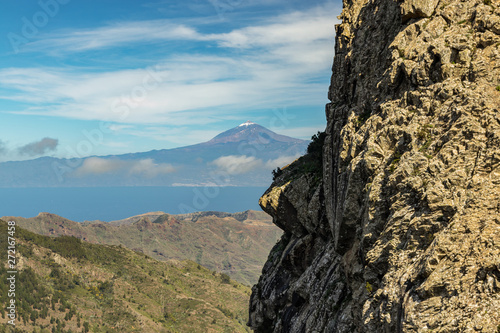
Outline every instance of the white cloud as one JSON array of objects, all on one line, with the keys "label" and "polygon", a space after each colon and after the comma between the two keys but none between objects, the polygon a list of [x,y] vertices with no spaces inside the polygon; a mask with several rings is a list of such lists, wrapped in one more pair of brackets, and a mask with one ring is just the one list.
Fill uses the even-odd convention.
[{"label": "white cloud", "polygon": [[172,165],[164,163],[157,164],[151,159],[142,159],[144,160],[134,161],[131,166],[128,173],[133,174],[143,175],[149,178],[155,177],[159,175],[171,173],[175,171],[175,169]]},{"label": "white cloud", "polygon": [[[55,69],[10,69],[0,70],[0,85],[18,91],[1,98],[30,103],[37,105],[18,112],[25,114],[42,114],[54,116],[87,120],[100,120],[124,123],[166,123],[177,125],[213,122],[213,118],[234,113],[235,107],[257,108],[280,104],[289,106],[326,100],[325,88],[323,84],[313,84],[306,82],[316,76],[319,71],[309,71],[305,65],[294,65],[292,71],[289,64],[279,58],[249,57],[233,59],[222,57],[192,56],[175,57],[161,63],[154,72],[149,69],[126,70],[107,73],[83,74],[76,71],[63,71]],[[327,70],[331,61],[323,61],[312,65]],[[312,61],[306,57],[308,64]],[[155,77],[162,81],[155,81]]]},{"label": "white cloud", "polygon": [[239,155],[235,155],[223,156],[210,163],[218,168],[219,171],[225,172],[231,175],[236,175],[243,174],[260,169],[265,169],[272,170],[278,167],[282,167],[289,164],[301,156],[300,154],[290,156],[281,156],[275,159],[269,160],[265,162],[264,161],[253,156]]},{"label": "white cloud", "polygon": [[278,167],[283,167],[289,164],[294,161],[302,155],[298,154],[297,155],[289,156],[281,156],[275,159],[271,160],[269,160],[265,163],[265,167],[268,169],[275,169]]},{"label": "white cloud", "polygon": [[237,155],[230,155],[228,156],[223,156],[217,159],[212,162],[218,169],[231,175],[235,175],[247,173],[263,166],[262,160],[258,159],[253,156]]},{"label": "white cloud", "polygon": [[120,124],[122,125],[114,124],[110,124],[112,125],[108,126],[108,129],[114,132],[119,132],[125,130],[131,129],[135,127],[131,125],[126,125]]},{"label": "white cloud", "polygon": [[162,126],[145,126],[147,127],[136,129],[124,130],[123,134],[152,139],[162,142],[168,142],[178,147],[187,145],[196,144],[207,141],[218,135],[222,131],[201,129],[197,130],[194,130],[188,127],[183,127],[183,126],[174,128]]},{"label": "white cloud", "polygon": [[82,52],[92,50],[114,47],[126,44],[171,40],[196,40],[201,38],[194,28],[180,24],[176,24],[167,20],[152,20],[148,21],[119,22],[102,27],[52,35],[47,38],[33,42],[27,45],[25,51],[39,51],[43,50],[51,52],[55,50],[66,52]]},{"label": "white cloud", "polygon": [[294,106],[327,103],[325,83],[317,83],[319,78],[328,79],[333,57],[334,24],[331,11],[321,6],[310,10],[278,16],[256,25],[223,33],[209,34],[198,32],[195,28],[163,20],[117,23],[103,27],[54,35],[30,44],[28,51],[55,50],[68,53],[102,49],[140,43],[176,40],[200,43],[204,46],[217,48],[212,56],[204,54],[178,54],[159,60],[156,68],[141,68],[103,72],[90,72],[77,68],[9,68],[0,70],[0,86],[9,90],[0,98],[24,103],[31,103],[30,107],[18,110],[19,114],[44,115],[87,120],[101,120],[119,123],[168,124],[174,126],[204,124],[212,122],[217,118],[236,114],[236,110],[266,108],[278,105]]},{"label": "white cloud", "polygon": [[[101,120],[122,123],[166,123],[177,125],[213,122],[213,118],[233,113],[236,106],[244,105],[255,108],[264,107],[272,104],[299,105],[308,100],[319,100],[325,96],[323,85],[312,85],[302,82],[301,70],[290,71],[284,64],[262,63],[255,60],[235,61],[220,57],[216,60],[220,65],[213,67],[214,57],[189,57],[167,60],[155,74],[167,78],[156,85],[147,69],[121,71],[94,75],[48,69],[43,72],[39,69],[14,69],[0,70],[0,85],[14,88],[18,91],[2,98],[31,103],[35,106],[17,112],[21,114],[46,115],[87,120]],[[47,78],[43,83],[34,79],[38,76]],[[145,80],[154,85],[150,87],[142,84]],[[229,78],[232,72],[235,77]]]},{"label": "white cloud", "polygon": [[213,34],[206,37],[207,39],[217,41],[221,47],[244,48],[262,46],[271,46],[303,43],[308,44],[312,41],[321,40],[332,40],[333,23],[330,15],[326,13],[317,13],[317,16],[310,16],[306,14],[297,12],[292,14],[277,18],[275,19],[282,22],[251,27],[235,30],[229,33],[217,34]]},{"label": "white cloud", "polygon": [[107,159],[96,157],[91,157],[84,160],[83,164],[74,172],[75,176],[81,177],[89,175],[93,175],[106,174],[118,172],[125,172],[131,175],[141,175],[148,178],[152,178],[159,175],[171,173],[175,171],[175,169],[172,165],[164,163],[157,164],[151,159],[145,159],[134,161],[135,160],[129,161],[114,159]]},{"label": "white cloud", "polygon": [[308,44],[315,41],[325,39],[331,42],[334,24],[340,22],[332,19],[332,13],[340,12],[340,8],[333,2],[327,2],[304,11],[297,11],[272,17],[248,27],[238,29],[225,33],[204,33],[197,30],[197,28],[166,19],[156,20],[131,21],[115,22],[101,27],[49,34],[44,38],[30,43],[23,50],[27,52],[41,52],[76,53],[142,43],[149,43],[175,41],[215,42],[222,47],[237,48],[274,47],[278,45],[297,44]]},{"label": "white cloud", "polygon": [[106,159],[95,157],[91,157],[84,160],[83,164],[75,171],[75,175],[80,176],[84,176],[94,174],[102,174],[116,172],[124,167],[124,162],[120,160],[114,160]]}]

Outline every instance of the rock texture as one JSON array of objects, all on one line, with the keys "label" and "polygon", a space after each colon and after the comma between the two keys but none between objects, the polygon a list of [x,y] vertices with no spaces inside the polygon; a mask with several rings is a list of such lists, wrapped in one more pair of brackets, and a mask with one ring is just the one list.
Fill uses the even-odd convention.
[{"label": "rock texture", "polygon": [[500,0],[344,0],[342,23],[336,27],[336,49],[327,109],[327,135],[323,148],[323,174],[319,183],[316,175],[307,171],[307,162],[300,160],[287,167],[261,199],[261,206],[286,233],[270,254],[258,284],[254,286],[251,300],[249,325],[258,332],[500,332],[500,169]]}]

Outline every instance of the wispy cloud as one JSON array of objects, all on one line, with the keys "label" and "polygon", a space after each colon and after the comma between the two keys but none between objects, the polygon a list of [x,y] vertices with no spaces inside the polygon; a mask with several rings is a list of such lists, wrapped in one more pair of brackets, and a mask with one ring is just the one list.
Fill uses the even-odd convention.
[{"label": "wispy cloud", "polygon": [[31,52],[35,51],[64,52],[74,53],[121,46],[126,44],[173,40],[197,40],[202,38],[194,28],[181,24],[177,24],[167,20],[151,20],[149,21],[121,22],[98,28],[81,30],[71,32],[54,34],[46,38],[30,43],[25,47],[25,51]]},{"label": "wispy cloud", "polygon": [[92,175],[92,174],[96,175],[110,173],[118,171],[124,167],[124,162],[120,160],[116,160],[106,159],[96,157],[92,157],[84,160],[81,166],[75,171],[75,175],[80,176]]},{"label": "wispy cloud", "polygon": [[331,17],[324,12],[315,10],[310,13],[297,12],[272,19],[279,22],[257,26],[253,26],[235,30],[227,33],[207,35],[206,39],[218,42],[220,46],[235,48],[251,48],[267,46],[275,47],[276,46],[294,44],[308,44],[315,41],[327,39],[331,41],[333,25]]},{"label": "wispy cloud", "polygon": [[255,170],[263,165],[262,160],[258,159],[254,156],[234,155],[227,156],[223,156],[213,161],[212,164],[216,166],[220,170],[232,175],[244,174]]},{"label": "wispy cloud", "polygon": [[273,17],[257,22],[253,26],[237,29],[227,33],[204,33],[200,31],[193,25],[181,24],[172,19],[113,22],[107,25],[94,28],[57,32],[44,35],[38,40],[30,43],[24,48],[24,52],[76,53],[127,46],[138,44],[177,41],[189,41],[216,42],[220,47],[240,48],[270,47],[278,45],[309,43],[323,39],[331,39],[333,27],[331,13],[334,7],[334,2],[327,2],[321,5],[316,6],[306,11],[298,11]]},{"label": "wispy cloud", "polygon": [[301,155],[297,154],[292,156],[281,156],[275,159],[264,161],[253,156],[239,155],[235,155],[223,156],[210,163],[218,168],[218,170],[231,175],[238,175],[248,173],[260,169],[265,169],[270,170],[287,165],[297,159]]},{"label": "wispy cloud", "polygon": [[289,164],[301,156],[298,153],[297,155],[289,156],[281,156],[277,158],[272,160],[268,160],[265,164],[266,168],[269,169],[274,169],[278,167],[281,167],[285,166]]},{"label": "wispy cloud", "polygon": [[131,175],[138,175],[150,178],[155,177],[159,175],[171,173],[175,171],[175,169],[172,165],[164,163],[156,163],[151,159],[145,159],[134,161],[128,161],[116,159],[107,159],[96,157],[92,157],[85,159],[81,166],[75,170],[74,175],[78,177],[83,177],[89,175],[94,175],[107,174],[119,172],[125,172]]},{"label": "wispy cloud", "polygon": [[175,171],[175,169],[172,165],[165,163],[156,163],[151,159],[144,159],[136,162],[131,165],[129,172],[131,174],[143,175],[149,178],[155,177],[159,175],[171,173]]},{"label": "wispy cloud", "polygon": [[164,20],[114,23],[103,27],[54,34],[30,44],[25,50],[41,52],[81,53],[124,46],[130,47],[141,43],[179,41],[195,42],[200,48],[215,48],[217,52],[170,55],[157,61],[157,66],[102,72],[92,72],[79,68],[9,68],[0,70],[0,86],[7,90],[0,98],[32,105],[18,109],[15,113],[31,115],[43,115],[86,120],[102,120],[125,124],[168,124],[174,126],[208,124],[220,117],[228,117],[247,110],[275,107],[279,105],[295,106],[326,102],[326,88],[323,80],[327,79],[333,56],[332,40],[335,34],[330,11],[321,6],[302,12],[296,12],[267,19],[248,27],[235,29],[226,33],[213,33],[201,32],[195,27]]},{"label": "wispy cloud", "polygon": [[154,139],[152,140],[163,142],[167,141],[176,145],[177,146],[184,146],[207,141],[218,135],[222,131],[199,129],[193,129],[189,127],[181,126],[177,127],[155,126],[139,126],[132,128],[125,128],[119,131],[120,134],[129,135],[136,137]]},{"label": "wispy cloud", "polygon": [[[162,81],[156,83],[150,79],[150,69],[128,70],[95,74],[84,74],[77,71],[62,71],[55,69],[10,69],[0,70],[0,85],[17,90],[0,98],[35,104],[18,112],[25,114],[40,114],[78,119],[114,121],[124,123],[168,123],[178,125],[211,122],[210,118],[232,114],[243,105],[249,108],[269,107],[271,105],[299,105],[309,100],[317,100],[325,96],[323,85],[304,82],[309,80],[305,66],[298,66],[295,71],[290,71],[286,64],[274,59],[255,59],[251,57],[236,60],[223,57],[191,56],[168,59],[158,65],[155,73]],[[318,73],[313,71],[311,76],[313,80]],[[329,61],[322,61],[326,68]],[[149,87],[144,85],[145,80]]]},{"label": "wispy cloud", "polygon": [[45,154],[49,152],[52,152],[56,150],[59,143],[58,139],[48,138],[43,138],[42,140],[30,143],[26,145],[19,148],[18,150],[19,154],[23,155],[32,156],[40,156]]},{"label": "wispy cloud", "polygon": [[131,125],[122,125],[116,124],[112,124],[108,127],[109,129],[110,130],[116,132],[120,132],[120,131],[132,129],[135,127]]}]

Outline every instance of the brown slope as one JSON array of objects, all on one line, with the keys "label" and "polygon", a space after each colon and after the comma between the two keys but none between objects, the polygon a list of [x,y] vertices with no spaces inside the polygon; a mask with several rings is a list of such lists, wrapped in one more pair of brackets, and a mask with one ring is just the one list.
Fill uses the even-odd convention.
[{"label": "brown slope", "polygon": [[157,213],[144,215],[110,223],[104,222],[81,223],[74,222],[53,214],[43,213],[34,218],[4,217],[5,220],[13,220],[26,229],[43,235],[71,235],[91,243],[115,245],[121,245],[134,250],[142,252],[158,260],[178,259],[182,260],[189,259],[211,269],[225,272],[235,279],[249,285],[256,282],[269,252],[280,236],[282,232],[271,223],[270,217],[266,213],[251,211],[233,214],[214,212],[209,212],[178,215],[165,214],[158,216]]},{"label": "brown slope", "polygon": [[[73,237],[47,237],[32,233],[17,226],[15,231],[17,266],[15,299],[17,319],[15,329],[9,328],[5,308],[0,310],[0,314],[4,319],[0,324],[0,332],[100,332],[118,333],[131,332],[246,332],[250,330],[245,326],[247,305],[250,291],[248,287],[231,280],[225,275],[211,271],[191,261],[176,261],[160,262],[144,255],[119,246],[100,245],[83,242]],[[7,223],[0,220],[0,260],[7,263]],[[0,289],[0,303],[9,304],[11,299],[4,284]],[[13,274],[0,264],[0,279],[5,282]]]}]

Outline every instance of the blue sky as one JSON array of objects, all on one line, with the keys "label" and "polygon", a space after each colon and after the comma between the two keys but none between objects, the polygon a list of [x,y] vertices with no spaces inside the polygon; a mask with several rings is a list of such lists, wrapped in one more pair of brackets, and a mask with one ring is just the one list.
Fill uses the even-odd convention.
[{"label": "blue sky", "polygon": [[4,1],[0,5],[0,161],[29,159],[44,156],[67,157],[116,154],[177,147],[207,141],[217,134],[250,119],[279,133],[305,139],[325,127],[324,105],[328,102],[327,95],[334,50],[334,27],[341,10],[341,1],[223,0],[149,1],[115,0],[43,0],[22,2]]}]

